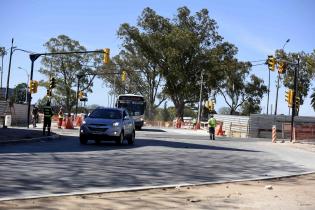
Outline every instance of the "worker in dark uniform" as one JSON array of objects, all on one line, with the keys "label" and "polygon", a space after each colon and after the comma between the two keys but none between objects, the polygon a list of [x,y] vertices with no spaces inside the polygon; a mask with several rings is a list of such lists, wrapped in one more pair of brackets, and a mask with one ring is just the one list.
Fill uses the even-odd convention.
[{"label": "worker in dark uniform", "polygon": [[50,105],[50,101],[48,101],[44,107],[44,118],[43,131],[43,135],[45,135],[46,126],[48,131],[48,136],[50,135],[51,123],[52,118],[53,114],[52,109]]}]

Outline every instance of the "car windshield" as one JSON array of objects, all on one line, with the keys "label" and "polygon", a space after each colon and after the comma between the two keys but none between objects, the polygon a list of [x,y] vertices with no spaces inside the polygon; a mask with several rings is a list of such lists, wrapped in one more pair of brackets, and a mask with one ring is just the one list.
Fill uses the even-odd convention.
[{"label": "car windshield", "polygon": [[94,118],[111,119],[120,119],[122,118],[122,114],[121,111],[117,110],[103,109],[97,109],[93,111],[89,116],[90,118]]}]

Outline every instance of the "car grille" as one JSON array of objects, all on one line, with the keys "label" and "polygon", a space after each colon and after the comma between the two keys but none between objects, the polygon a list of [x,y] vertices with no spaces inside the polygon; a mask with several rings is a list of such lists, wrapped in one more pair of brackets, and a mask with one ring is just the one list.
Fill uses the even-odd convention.
[{"label": "car grille", "polygon": [[109,128],[101,128],[93,127],[87,127],[90,129],[88,130],[100,132],[104,132]]}]

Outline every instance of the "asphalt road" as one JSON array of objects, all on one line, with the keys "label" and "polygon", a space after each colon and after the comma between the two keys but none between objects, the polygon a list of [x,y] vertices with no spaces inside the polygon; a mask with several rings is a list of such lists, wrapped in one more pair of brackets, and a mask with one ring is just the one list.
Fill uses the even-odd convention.
[{"label": "asphalt road", "polygon": [[315,157],[314,153],[268,142],[245,139],[239,139],[219,138],[215,141],[209,141],[207,135],[196,135],[192,133],[179,133],[175,130],[148,129],[136,132],[136,143],[132,146],[126,145],[118,146],[111,142],[105,142],[98,145],[91,141],[88,145],[80,145],[77,136],[77,132],[68,132],[59,139],[47,141],[6,145],[0,146],[0,200],[31,197],[81,193],[102,192],[140,187],[191,184],[260,178],[289,175],[315,171]]}]

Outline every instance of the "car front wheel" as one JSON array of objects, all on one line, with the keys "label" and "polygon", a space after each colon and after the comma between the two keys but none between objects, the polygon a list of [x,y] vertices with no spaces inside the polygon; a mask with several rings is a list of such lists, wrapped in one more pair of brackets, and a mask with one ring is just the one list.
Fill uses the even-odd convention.
[{"label": "car front wheel", "polygon": [[82,136],[80,136],[80,143],[86,145],[88,141],[88,139],[86,137]]},{"label": "car front wheel", "polygon": [[122,132],[121,131],[120,135],[116,140],[116,144],[120,145],[123,144],[124,137],[124,133]]},{"label": "car front wheel", "polygon": [[134,144],[135,140],[135,131],[133,131],[131,135],[130,136],[129,138],[128,136],[128,144],[130,145]]}]

